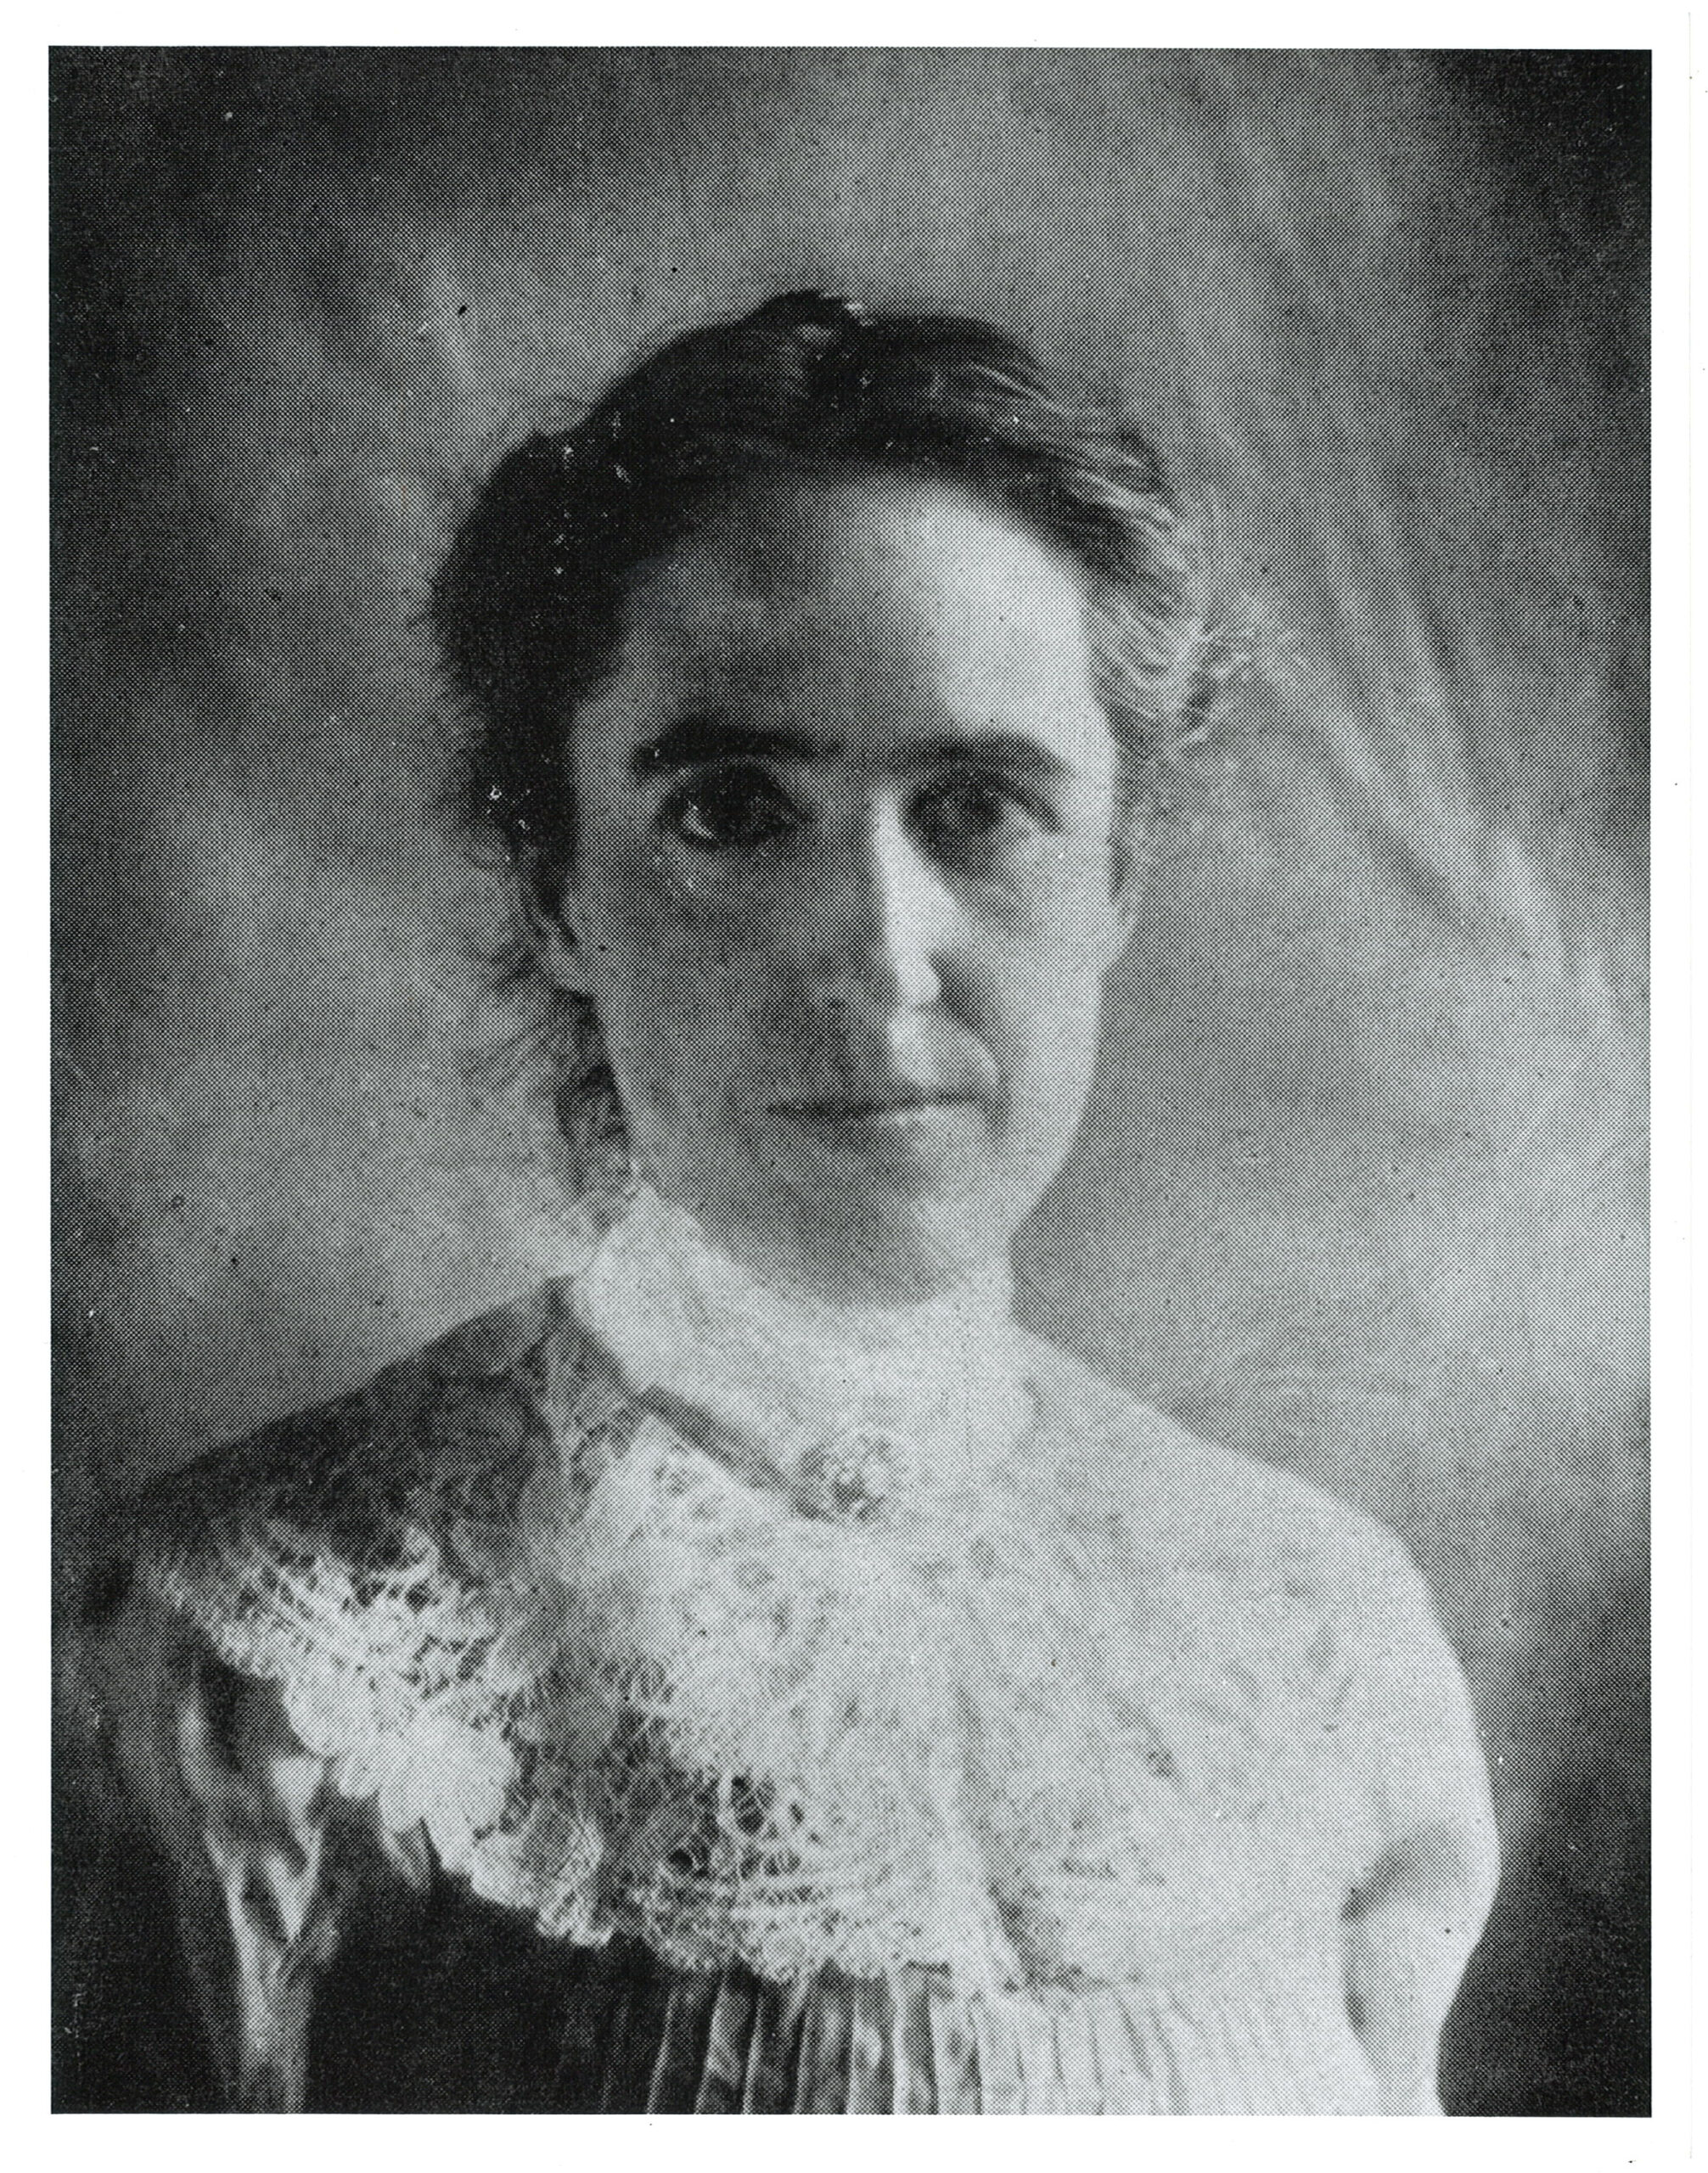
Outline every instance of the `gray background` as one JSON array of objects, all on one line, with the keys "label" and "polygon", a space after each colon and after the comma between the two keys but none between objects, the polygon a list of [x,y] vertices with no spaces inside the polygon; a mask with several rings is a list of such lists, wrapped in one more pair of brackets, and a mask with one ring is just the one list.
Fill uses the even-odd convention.
[{"label": "gray background", "polygon": [[1474,1678],[1495,1766],[1511,1871],[1450,2044],[1449,2101],[1469,2111],[1621,2111],[1643,2104],[1646,1738],[1641,1120],[1646,65],[1643,56],[801,52],[124,53],[55,59],[59,1474],[64,1557],[106,1491],[354,1379],[551,1270],[559,1254],[550,1127],[537,1084],[494,1058],[511,1027],[480,970],[503,924],[494,879],[458,852],[437,807],[457,739],[418,624],[427,581],[475,480],[555,396],[582,399],[659,336],[795,285],[973,309],[1070,358],[1155,430],[1218,524],[1230,589],[1257,610],[1259,669],[1230,695],[1156,830],[1147,921],[1120,975],[1096,1119],[1021,1257],[1029,1311],[1143,1395],[1220,1438],[1304,1470],[1402,1527],[1431,1575]]}]

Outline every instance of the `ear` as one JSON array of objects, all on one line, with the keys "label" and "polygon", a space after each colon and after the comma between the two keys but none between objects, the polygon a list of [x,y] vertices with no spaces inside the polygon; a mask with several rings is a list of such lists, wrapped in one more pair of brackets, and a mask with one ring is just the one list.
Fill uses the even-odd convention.
[{"label": "ear", "polygon": [[1111,912],[1105,969],[1112,968],[1133,934],[1140,916],[1143,889],[1143,815],[1136,806],[1122,813],[1114,840],[1111,874]]},{"label": "ear", "polygon": [[520,903],[536,963],[547,981],[563,994],[592,997],[584,971],[584,947],[576,935],[563,879],[537,859],[519,863],[516,873]]}]

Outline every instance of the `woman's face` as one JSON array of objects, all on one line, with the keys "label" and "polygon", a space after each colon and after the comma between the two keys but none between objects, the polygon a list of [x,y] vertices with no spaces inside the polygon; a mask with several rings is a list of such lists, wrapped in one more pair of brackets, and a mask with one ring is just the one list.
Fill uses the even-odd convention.
[{"label": "woman's face", "polygon": [[593,999],[640,1170],[749,1265],[830,1297],[884,1304],[923,1296],[998,1260],[1061,1164],[1088,1092],[1103,980],[1123,937],[1126,901],[1115,879],[1116,750],[1095,687],[1082,583],[1063,561],[996,513],[941,485],[854,480],[774,486],[731,505],[653,570],[631,598],[616,666],[572,720],[578,853],[550,950],[564,980]]}]

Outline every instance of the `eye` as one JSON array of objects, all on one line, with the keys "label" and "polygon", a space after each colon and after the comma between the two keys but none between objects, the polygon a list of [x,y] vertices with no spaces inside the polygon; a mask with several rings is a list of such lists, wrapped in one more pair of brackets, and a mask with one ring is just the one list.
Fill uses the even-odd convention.
[{"label": "eye", "polygon": [[769,772],[751,765],[734,765],[699,774],[680,784],[665,800],[657,817],[659,826],[698,852],[711,853],[752,850],[784,834],[802,819],[793,802]]},{"label": "eye", "polygon": [[952,773],[927,788],[915,801],[914,821],[923,838],[934,851],[949,854],[1019,842],[1058,826],[1048,805],[1014,780],[997,772],[969,772]]}]

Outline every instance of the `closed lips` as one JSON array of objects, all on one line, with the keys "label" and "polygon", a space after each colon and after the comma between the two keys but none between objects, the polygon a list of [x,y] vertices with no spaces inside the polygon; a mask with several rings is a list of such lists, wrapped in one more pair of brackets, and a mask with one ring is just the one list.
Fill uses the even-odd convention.
[{"label": "closed lips", "polygon": [[834,1120],[850,1120],[882,1115],[970,1105],[971,1098],[964,1095],[924,1095],[907,1094],[874,1098],[838,1098],[790,1103],[774,1106],[773,1115]]}]

